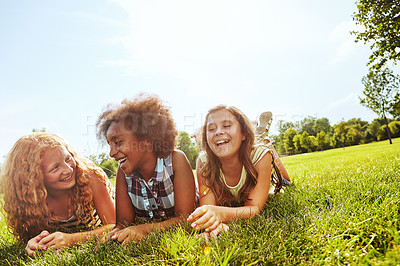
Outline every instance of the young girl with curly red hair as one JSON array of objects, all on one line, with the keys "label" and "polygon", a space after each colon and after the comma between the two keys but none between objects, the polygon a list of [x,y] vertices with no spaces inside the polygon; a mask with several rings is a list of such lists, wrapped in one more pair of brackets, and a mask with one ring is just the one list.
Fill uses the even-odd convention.
[{"label": "young girl with curly red hair", "polygon": [[271,180],[272,160],[271,150],[264,145],[255,145],[255,137],[253,127],[249,119],[238,109],[232,106],[220,105],[210,109],[205,119],[205,123],[202,128],[202,136],[201,143],[203,152],[199,157],[196,168],[200,194],[200,206],[187,219],[196,230],[205,230],[205,238],[216,236],[222,231],[228,229],[226,222],[239,218],[248,219],[259,213],[266,203],[269,193]]},{"label": "young girl with curly red hair", "polygon": [[88,159],[78,153],[60,137],[54,134],[40,132],[21,137],[14,145],[1,168],[1,177],[4,193],[4,199],[3,208],[5,213],[7,225],[17,239],[28,242],[25,249],[27,254],[31,256],[39,250],[44,250],[51,248],[67,247],[82,242],[95,235],[99,235],[111,228],[115,222],[115,208],[111,193],[111,187],[105,173]]},{"label": "young girl with curly red hair", "polygon": [[[132,241],[138,241],[145,237],[150,232],[164,229],[182,222],[193,211],[195,202],[195,183],[192,170],[184,153],[175,149],[178,133],[171,112],[158,97],[145,95],[142,94],[132,101],[126,99],[119,105],[114,108],[110,106],[100,116],[97,123],[99,138],[107,141],[110,148],[110,156],[119,162],[116,185],[116,210],[117,224],[111,232],[102,239],[106,241],[110,238],[119,241],[124,245]],[[134,225],[138,220],[141,224]]]}]

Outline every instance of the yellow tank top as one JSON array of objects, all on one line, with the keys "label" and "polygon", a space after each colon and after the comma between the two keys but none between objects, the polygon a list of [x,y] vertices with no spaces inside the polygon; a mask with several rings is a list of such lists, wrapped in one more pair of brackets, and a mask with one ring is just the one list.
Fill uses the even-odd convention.
[{"label": "yellow tank top", "polygon": [[[235,198],[236,199],[238,199],[238,193],[245,183],[247,174],[245,170],[245,169],[244,165],[242,168],[241,177],[239,181],[236,186],[231,186],[227,185],[224,175],[221,169],[220,170],[220,178],[221,180],[230,191]],[[270,153],[270,149],[264,145],[255,145],[251,153],[251,158],[252,162],[254,165],[258,163],[269,151]],[[207,153],[203,152],[200,155],[200,160],[204,163],[206,162],[207,158],[206,154]]]}]

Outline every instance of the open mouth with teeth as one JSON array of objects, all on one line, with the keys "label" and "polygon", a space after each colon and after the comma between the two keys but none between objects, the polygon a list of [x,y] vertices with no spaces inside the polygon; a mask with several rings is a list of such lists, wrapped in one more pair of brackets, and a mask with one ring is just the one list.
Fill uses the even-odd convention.
[{"label": "open mouth with teeth", "polygon": [[118,159],[117,162],[120,164],[124,163],[127,159],[127,157],[123,157],[125,158]]},{"label": "open mouth with teeth", "polygon": [[221,141],[217,141],[216,144],[218,147],[228,143],[230,142],[227,140],[219,140]]},{"label": "open mouth with teeth", "polygon": [[68,176],[59,180],[61,182],[69,182],[71,179],[72,181],[72,179],[74,175],[75,174],[72,174]]}]

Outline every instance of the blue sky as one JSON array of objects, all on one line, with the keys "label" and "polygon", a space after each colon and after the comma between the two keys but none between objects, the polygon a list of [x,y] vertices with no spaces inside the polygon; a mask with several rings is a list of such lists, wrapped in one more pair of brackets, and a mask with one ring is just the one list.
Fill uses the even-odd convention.
[{"label": "blue sky", "polygon": [[100,146],[95,136],[95,123],[98,116],[107,104],[114,104],[143,92],[156,93],[170,106],[179,129],[191,133],[200,126],[208,109],[220,103],[237,106],[253,120],[263,111],[270,110],[275,114],[271,132],[276,132],[276,121],[282,120],[294,122],[308,116],[327,117],[331,124],[357,117],[371,122],[376,115],[359,104],[358,96],[362,95],[361,79],[367,72],[366,64],[370,54],[369,45],[356,44],[349,31],[356,28],[351,16],[356,9],[353,1],[344,0],[326,1],[295,0],[281,1],[263,0],[236,1],[232,0],[176,1],[90,0],[48,1],[4,1],[0,2],[0,94],[0,162],[18,138],[31,132],[33,128],[45,128],[50,132],[57,133],[86,155],[107,152],[107,147]]}]

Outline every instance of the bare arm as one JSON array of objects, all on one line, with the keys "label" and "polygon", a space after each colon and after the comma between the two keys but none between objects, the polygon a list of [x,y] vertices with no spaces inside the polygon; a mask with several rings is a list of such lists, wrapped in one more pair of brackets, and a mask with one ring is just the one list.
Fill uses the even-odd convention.
[{"label": "bare arm", "polygon": [[116,220],[115,207],[113,199],[108,190],[108,184],[100,180],[94,175],[90,180],[89,186],[92,192],[94,205],[95,205],[96,211],[100,218],[103,225],[111,224],[115,224]]},{"label": "bare arm", "polygon": [[142,239],[151,232],[160,231],[183,222],[188,215],[193,211],[195,199],[195,186],[193,173],[191,168],[184,153],[180,151],[174,151],[173,154],[172,162],[174,174],[174,191],[175,211],[176,217],[157,223],[150,223],[133,226],[128,227],[115,233],[111,238],[120,242],[124,245],[132,241],[138,241]]},{"label": "bare arm", "polygon": [[134,208],[128,193],[128,188],[126,180],[125,175],[119,167],[117,171],[116,190],[116,217],[117,223],[116,228],[122,228],[127,225],[133,223],[135,218],[135,213]]},{"label": "bare arm", "polygon": [[173,162],[174,180],[175,212],[177,216],[184,216],[185,218],[193,211],[195,202],[195,182],[193,172],[187,159],[184,153],[180,151],[176,150],[173,153]]},{"label": "bare arm", "polygon": [[[255,165],[258,172],[257,183],[253,190],[250,193],[248,199],[243,207],[232,207],[216,206],[216,201],[213,193],[210,189],[206,195],[201,195],[200,202],[201,207],[197,208],[189,217],[188,221],[193,222],[192,226],[198,230],[205,229],[211,231],[215,229],[222,223],[239,218],[248,219],[259,213],[264,206],[267,200],[270,185],[271,165],[271,154],[269,152]],[[204,178],[201,174],[199,170],[201,166],[201,162],[198,162],[198,167],[197,176],[200,188],[200,194],[207,189],[204,182]]]},{"label": "bare arm", "polygon": [[109,224],[100,227],[93,230],[69,234],[68,233],[58,232],[50,233],[46,231],[42,231],[39,235],[29,240],[25,248],[27,255],[31,256],[35,254],[39,250],[55,249],[59,249],[65,247],[69,247],[86,241],[90,238],[94,236],[98,236],[111,229],[115,225]]}]

